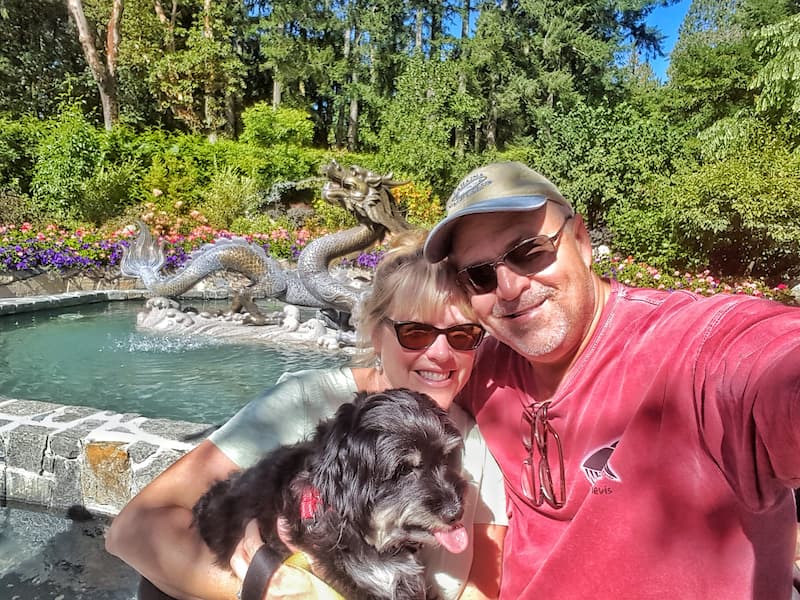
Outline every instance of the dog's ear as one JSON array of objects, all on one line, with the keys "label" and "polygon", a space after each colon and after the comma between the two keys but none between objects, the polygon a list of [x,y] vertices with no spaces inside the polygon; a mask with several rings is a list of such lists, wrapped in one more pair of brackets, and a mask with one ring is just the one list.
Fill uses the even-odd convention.
[{"label": "dog's ear", "polygon": [[375,404],[366,393],[359,393],[353,402],[342,405],[334,417],[318,426],[316,439],[321,443],[321,449],[312,468],[312,479],[315,486],[319,489],[325,504],[350,521],[356,523],[368,514],[381,478],[381,467],[378,460],[377,440],[380,432],[362,426],[363,413]]}]

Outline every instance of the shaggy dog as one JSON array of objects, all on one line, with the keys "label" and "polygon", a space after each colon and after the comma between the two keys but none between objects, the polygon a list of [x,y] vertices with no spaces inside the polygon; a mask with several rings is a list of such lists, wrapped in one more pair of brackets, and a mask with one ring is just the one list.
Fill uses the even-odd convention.
[{"label": "shaggy dog", "polygon": [[305,442],[277,448],[252,467],[212,486],[194,507],[194,519],[200,533],[221,564],[226,566],[250,519],[257,518],[262,538],[282,557],[290,553],[276,533],[276,520],[282,517],[289,526],[288,543],[313,557],[316,573],[346,598],[389,599],[393,600],[433,598],[415,551],[422,545],[440,544],[452,552],[464,551],[468,541],[466,531],[460,523],[465,482],[461,476],[462,437],[444,412],[426,395],[402,389],[373,394],[359,393],[353,402],[341,406],[334,417],[319,424],[314,435]]}]

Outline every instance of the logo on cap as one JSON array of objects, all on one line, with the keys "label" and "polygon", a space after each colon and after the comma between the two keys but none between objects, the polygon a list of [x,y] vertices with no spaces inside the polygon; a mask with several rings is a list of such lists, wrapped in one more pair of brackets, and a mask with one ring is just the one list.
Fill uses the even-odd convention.
[{"label": "logo on cap", "polygon": [[488,176],[482,173],[477,173],[464,179],[454,191],[448,200],[446,207],[448,214],[458,208],[466,199],[469,196],[477,193],[492,183]]}]

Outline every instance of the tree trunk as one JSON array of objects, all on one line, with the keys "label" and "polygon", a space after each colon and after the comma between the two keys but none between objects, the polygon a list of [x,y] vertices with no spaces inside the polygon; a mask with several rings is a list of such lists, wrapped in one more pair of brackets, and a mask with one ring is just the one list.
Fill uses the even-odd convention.
[{"label": "tree trunk", "polygon": [[[212,80],[214,79],[213,62],[211,67],[212,71],[207,75],[204,90],[204,96],[203,107],[205,127],[209,141],[216,142],[217,136],[215,117],[215,107],[216,103],[212,89]],[[211,11],[212,7],[212,0],[204,0],[203,5],[204,9],[203,32],[203,37],[209,40],[214,40]]]},{"label": "tree trunk", "polygon": [[423,52],[423,40],[424,14],[421,8],[416,10],[415,35],[415,50],[420,53]]},{"label": "tree trunk", "polygon": [[66,0],[67,8],[75,23],[79,36],[79,40],[88,65],[97,84],[100,95],[105,129],[109,131],[118,120],[119,114],[119,109],[117,92],[116,67],[120,37],[120,27],[123,10],[123,0],[114,0],[108,24],[106,40],[106,63],[103,62],[97,50],[94,36],[86,18],[82,4],[82,0]]},{"label": "tree trunk", "polygon": [[168,18],[159,0],[154,0],[154,6],[155,12],[159,20],[166,28],[165,45],[167,50],[174,53],[175,47],[174,31],[178,8],[177,4],[177,0],[173,0],[170,17]]},{"label": "tree trunk", "polygon": [[272,108],[277,109],[280,108],[282,91],[281,84],[277,77],[277,69],[276,72],[273,76],[272,97]]},{"label": "tree trunk", "polygon": [[[356,151],[358,140],[359,103],[356,96],[352,95],[350,100],[347,135],[348,145],[348,149],[352,151]],[[354,85],[358,83],[358,73],[354,71],[352,77],[352,81]]]},{"label": "tree trunk", "polygon": [[[460,51],[457,59],[465,66],[467,63],[467,57],[464,49],[464,45],[468,38],[469,32],[469,21],[471,10],[470,0],[463,0],[461,14]],[[455,129],[454,136],[454,144],[457,157],[463,158],[466,150],[467,140],[466,122],[463,118],[462,121]],[[459,94],[466,94],[467,90],[466,73],[466,69],[463,65],[459,70],[458,83],[458,90]]]}]

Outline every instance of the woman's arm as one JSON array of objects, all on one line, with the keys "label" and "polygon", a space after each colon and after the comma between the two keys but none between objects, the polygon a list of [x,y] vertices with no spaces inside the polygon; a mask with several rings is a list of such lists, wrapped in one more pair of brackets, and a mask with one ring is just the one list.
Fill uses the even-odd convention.
[{"label": "woman's arm", "polygon": [[352,398],[355,386],[348,368],[296,373],[248,404],[224,426],[162,473],[132,499],[114,520],[106,536],[106,549],[129,564],[163,591],[181,600],[211,600],[235,598],[242,582],[226,566],[220,568],[195,528],[191,527],[193,506],[214,482],[227,478],[231,472],[252,465],[265,453],[280,444],[298,441],[319,419],[331,415],[340,404]]},{"label": "woman's arm", "polygon": [[181,600],[229,600],[235,598],[241,584],[240,580],[227,569],[216,566],[214,557],[199,535],[196,528],[191,527],[193,505],[213,482],[226,478],[238,467],[210,441],[204,441],[163,472],[130,501],[113,521],[106,535],[106,549],[130,565],[164,592]]}]

